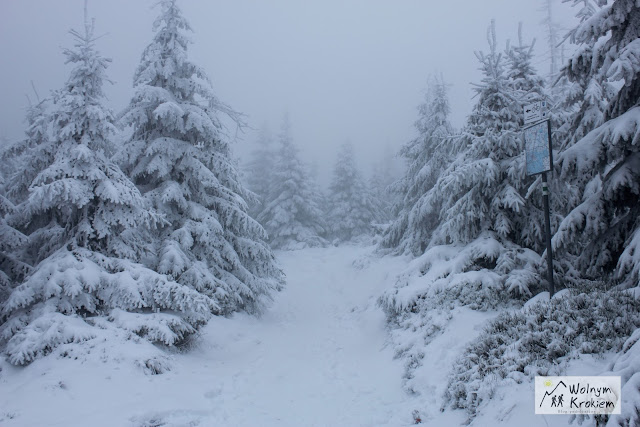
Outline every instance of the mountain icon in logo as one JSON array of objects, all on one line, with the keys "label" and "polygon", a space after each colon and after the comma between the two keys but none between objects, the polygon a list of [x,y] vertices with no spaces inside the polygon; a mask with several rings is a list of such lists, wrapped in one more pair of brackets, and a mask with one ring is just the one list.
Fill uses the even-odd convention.
[{"label": "mountain icon in logo", "polygon": [[545,391],[543,398],[540,404],[540,406],[541,408],[544,401],[547,396],[551,396],[555,394],[558,387],[562,386],[566,389],[567,388],[566,384],[562,381],[560,381],[556,387],[550,392]]}]

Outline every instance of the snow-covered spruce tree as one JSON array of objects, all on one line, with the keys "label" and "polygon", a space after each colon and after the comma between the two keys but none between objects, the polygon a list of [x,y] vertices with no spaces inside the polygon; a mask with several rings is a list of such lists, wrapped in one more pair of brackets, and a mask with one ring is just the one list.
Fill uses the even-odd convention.
[{"label": "snow-covered spruce tree", "polygon": [[[513,99],[512,109],[517,112],[521,112],[524,106],[536,102],[545,101],[549,104],[551,100],[546,92],[544,79],[537,74],[532,64],[535,39],[528,45],[523,43],[522,28],[521,22],[518,28],[518,45],[507,45],[506,53],[508,62],[507,76]],[[526,208],[521,213],[524,218],[523,224],[528,225],[521,228],[521,238],[518,243],[524,246],[535,250],[540,253],[545,250],[545,238],[543,200],[541,196],[541,176],[536,177],[533,181],[522,175],[522,183],[529,184],[526,193]],[[556,229],[562,218],[562,209],[572,195],[565,190],[565,183],[552,179],[551,186],[553,193],[551,209],[551,228]],[[518,136],[522,138],[521,134],[524,124],[523,117],[520,121],[520,131]],[[557,124],[553,123],[551,127],[555,128]]]},{"label": "snow-covered spruce tree", "polygon": [[451,161],[454,153],[453,138],[453,129],[449,121],[450,108],[447,93],[447,84],[440,78],[431,76],[429,80],[424,102],[418,107],[419,119],[414,123],[419,135],[401,149],[400,155],[406,159],[407,169],[405,176],[392,185],[394,191],[404,195],[395,208],[396,212],[394,221],[386,231],[381,242],[382,247],[395,248],[397,252],[409,252],[416,256],[423,253],[431,238],[431,234],[439,222],[438,205],[426,201],[428,192],[432,190],[440,175]]},{"label": "snow-covered spruce tree", "polygon": [[[556,120],[557,129],[553,129],[554,133],[554,139],[557,143],[558,149],[562,151],[571,146],[584,137],[589,131],[602,124],[609,101],[615,93],[615,87],[607,80],[601,80],[595,74],[588,78],[585,73],[581,79],[576,76],[570,78],[564,68],[550,90],[559,99],[554,99],[556,103],[550,113],[563,116],[563,120]],[[600,8],[590,0],[564,0],[573,2],[574,6],[581,5],[576,17],[583,23],[594,15]],[[590,57],[593,53],[593,43],[572,41],[577,47],[575,56]],[[591,176],[584,180],[589,181]]]},{"label": "snow-covered spruce tree", "polygon": [[535,43],[535,39],[528,45],[524,44],[522,32],[522,23],[519,23],[518,30],[518,45],[514,45],[508,44],[506,50],[508,66],[506,73],[510,88],[513,92],[513,96],[518,104],[512,108],[521,108],[525,105],[540,101],[546,101],[547,99],[544,87],[545,86],[544,79],[538,75],[532,64],[533,54],[533,50]]},{"label": "snow-covered spruce tree", "polygon": [[[574,115],[576,106],[580,104],[585,92],[585,88],[579,85],[570,83],[560,70],[565,61],[564,52],[566,37],[563,41],[559,35],[562,29],[554,18],[554,3],[558,0],[542,0],[540,10],[544,13],[544,18],[541,22],[546,31],[546,37],[550,67],[546,84],[552,128],[552,136],[554,143],[554,147],[562,147],[563,142],[571,136],[568,124]],[[584,13],[588,14],[592,9],[591,0],[580,0],[585,4]],[[549,186],[555,185],[553,179]],[[552,189],[554,196],[557,189]]]},{"label": "snow-covered spruce tree", "polygon": [[285,116],[279,137],[279,148],[277,156],[271,193],[258,219],[263,224],[269,235],[269,241],[273,247],[284,249],[296,249],[310,247],[324,246],[328,243],[322,236],[325,232],[325,224],[322,211],[317,202],[319,195],[314,191],[314,187],[307,172],[308,167],[300,160],[297,149],[292,138],[288,116]]},{"label": "snow-covered spruce tree", "polygon": [[389,164],[394,159],[391,153],[388,158],[374,164],[372,170],[368,183],[372,195],[377,205],[377,209],[380,214],[380,223],[374,225],[378,233],[382,235],[390,221],[394,218],[393,211],[394,206],[399,202],[400,198],[396,193],[392,191],[391,186],[398,179],[393,177],[392,171]]},{"label": "snow-covered spruce tree", "polygon": [[10,220],[16,213],[15,204],[24,201],[28,195],[28,188],[38,172],[53,161],[53,150],[51,144],[47,144],[49,125],[49,119],[48,115],[49,101],[45,99],[28,107],[26,116],[27,126],[25,139],[12,144],[8,141],[2,141],[2,153],[0,157],[1,166],[0,173],[0,305],[5,301],[13,288],[22,281],[30,270],[30,266],[23,260],[24,256],[21,252],[26,241],[26,236],[16,229]]},{"label": "snow-covered spruce tree", "polygon": [[246,180],[248,189],[256,195],[256,200],[249,202],[249,212],[252,218],[258,218],[260,213],[264,208],[265,201],[267,200],[271,191],[271,186],[274,180],[275,152],[274,142],[266,123],[260,131],[255,144],[256,148],[252,151],[250,160],[245,167],[247,179]]},{"label": "snow-covered spruce tree", "polygon": [[51,105],[50,99],[43,99],[34,105],[30,105],[26,113],[26,125],[25,138],[14,143],[5,144],[0,159],[2,163],[3,181],[0,192],[0,213],[2,217],[0,227],[0,277],[0,281],[4,287],[4,298],[0,297],[3,302],[9,294],[11,289],[22,281],[31,268],[28,263],[32,261],[25,251],[28,247],[26,236],[15,228],[21,219],[15,206],[25,201],[29,194],[29,187],[39,173],[53,162],[56,148],[56,144],[50,139],[51,118],[49,112]]},{"label": "snow-covered spruce tree", "polygon": [[[573,145],[584,137],[589,131],[602,124],[610,100],[616,92],[615,86],[610,81],[601,79],[595,73],[589,77],[585,74],[581,77],[575,76],[569,77],[565,67],[552,88],[552,92],[560,93],[559,105],[554,109],[553,113],[566,115],[566,119],[558,123],[559,138],[555,138],[561,151]],[[581,5],[576,17],[583,23],[594,15],[601,8],[590,0],[565,0],[574,2],[574,6]],[[586,42],[579,42],[573,39],[573,43],[577,45],[575,57],[589,58],[593,53],[594,44]],[[593,176],[587,176],[584,181],[589,181]],[[559,85],[561,90],[556,90]]]},{"label": "snow-covered spruce tree", "polygon": [[[586,47],[578,50],[564,70],[570,80],[583,82],[598,81],[611,81],[620,88],[612,97],[603,118],[586,123],[596,127],[560,154],[561,180],[582,180],[585,175],[590,179],[582,188],[581,203],[567,215],[553,239],[554,248],[560,253],[567,252],[577,255],[576,266],[584,277],[594,279],[613,279],[627,287],[638,286],[640,270],[640,137],[640,6],[632,0],[617,0],[594,13],[572,32],[572,41]],[[587,121],[586,116],[580,123]]]},{"label": "snow-covered spruce tree", "polygon": [[497,50],[494,22],[488,29],[489,54],[477,53],[484,76],[481,83],[476,85],[477,102],[457,143],[461,150],[454,161],[440,176],[434,188],[425,199],[425,203],[440,207],[439,224],[432,234],[431,246],[444,244],[467,245],[482,239],[482,248],[500,248],[486,253],[479,250],[475,260],[499,275],[498,284],[517,294],[529,295],[540,282],[532,262],[540,257],[527,247],[531,242],[529,229],[542,227],[536,224],[525,199],[526,181],[521,126],[523,122],[522,103],[541,95],[535,93],[537,78],[527,75],[533,72],[526,64],[531,53],[525,45],[513,54],[513,58],[509,64],[505,64],[503,56]]},{"label": "snow-covered spruce tree", "polygon": [[[549,182],[551,193],[552,230],[557,230],[561,220],[582,202],[582,195],[585,189],[598,173],[594,170],[586,170],[570,179],[562,178],[561,171],[560,153],[572,146],[594,128],[602,124],[609,101],[615,92],[614,86],[609,81],[601,79],[597,76],[570,80],[566,72],[562,72],[551,88],[552,101],[551,110],[552,135],[554,148],[555,171]],[[554,254],[554,266],[561,284],[569,287],[582,286],[583,279],[576,267],[575,254],[561,246]],[[590,1],[579,1],[581,7],[578,16],[582,23],[595,13],[599,8]],[[588,43],[581,43],[575,51],[589,57],[592,47]],[[538,195],[540,184],[539,179],[529,189],[537,189]],[[540,200],[540,196],[530,198],[535,202]],[[546,265],[546,258],[542,261]]]},{"label": "snow-covered spruce tree", "polygon": [[325,236],[328,231],[328,227],[326,217],[326,211],[329,204],[329,195],[322,188],[319,181],[319,168],[317,159],[314,159],[308,163],[308,174],[307,174],[309,185],[309,192],[313,203],[322,213],[320,220],[321,225],[325,231],[320,236]]},{"label": "snow-covered spruce tree", "polygon": [[332,239],[336,239],[340,241],[348,241],[361,236],[371,234],[374,222],[380,221],[379,207],[370,192],[358,169],[352,144],[348,142],[343,144],[338,154],[334,168],[332,181],[330,185],[330,191],[328,205],[327,222],[328,236]]},{"label": "snow-covered spruce tree", "polygon": [[24,139],[10,146],[2,155],[2,160],[11,171],[6,177],[7,196],[13,203],[19,203],[27,199],[29,187],[39,172],[53,163],[57,145],[50,138],[50,129],[52,122],[50,115],[51,103],[50,99],[44,99],[34,105],[30,105],[26,114],[26,134]]},{"label": "snow-covered spruce tree", "polygon": [[6,218],[10,215],[14,214],[15,210],[14,204],[5,196],[5,182],[3,176],[0,174],[0,308],[7,299],[11,291],[17,283],[21,281],[30,269],[28,265],[20,260],[18,254],[18,250],[27,238],[22,233],[7,223]]},{"label": "snow-covered spruce tree", "polygon": [[259,312],[272,291],[280,289],[283,284],[283,275],[277,266],[271,250],[265,241],[266,235],[262,227],[248,215],[245,197],[248,193],[240,182],[238,173],[232,161],[230,143],[226,140],[218,115],[222,111],[235,117],[233,112],[217,100],[205,72],[187,59],[188,38],[185,33],[191,29],[174,0],[160,1],[161,12],[154,24],[155,36],[144,52],[134,78],[135,94],[122,116],[123,123],[132,127],[132,135],[116,158],[154,208],[166,217],[167,224],[152,234],[155,255],[145,261],[150,267],[214,301],[214,314],[223,314],[238,310]]},{"label": "snow-covered spruce tree", "polygon": [[139,191],[120,169],[104,156],[115,130],[112,113],[104,105],[103,83],[108,60],[100,56],[94,45],[93,26],[85,22],[85,33],[71,32],[77,41],[75,48],[64,52],[73,69],[65,86],[53,94],[52,127],[50,142],[52,162],[47,165],[38,146],[28,152],[38,160],[29,159],[28,163],[43,166],[29,187],[29,197],[17,207],[13,220],[27,236],[28,254],[34,269],[12,293],[2,308],[1,339],[7,340],[6,351],[10,363],[25,364],[63,344],[87,340],[104,333],[105,329],[115,326],[146,337],[150,341],[174,344],[207,319],[214,304],[208,299],[134,262],[143,252],[144,243],[137,230],[152,226],[161,219],[148,209]]}]

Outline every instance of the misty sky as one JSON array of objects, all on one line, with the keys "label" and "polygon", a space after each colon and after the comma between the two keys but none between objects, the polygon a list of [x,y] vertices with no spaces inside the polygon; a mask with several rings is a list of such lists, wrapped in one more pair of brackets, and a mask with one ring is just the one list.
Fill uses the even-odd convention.
[{"label": "misty sky", "polygon": [[[517,40],[518,21],[523,21],[525,42],[536,36],[536,65],[545,76],[549,67],[544,55],[548,52],[542,25],[542,0],[305,0],[184,0],[179,2],[194,31],[190,51],[191,59],[207,70],[220,99],[248,116],[249,124],[257,129],[267,121],[273,133],[277,133],[284,111],[290,115],[294,140],[302,148],[304,159],[317,161],[321,177],[325,182],[332,168],[338,146],[348,139],[354,144],[361,168],[368,176],[371,164],[392,153],[414,136],[413,125],[429,73],[441,73],[451,86],[452,122],[459,128],[473,105],[471,82],[479,82],[478,62],[473,51],[487,49],[486,30],[492,18],[496,19],[499,47],[504,47],[507,38]],[[15,139],[23,136],[26,95],[34,98],[30,81],[34,83],[41,97],[62,86],[70,69],[64,63],[62,48],[74,44],[68,29],[81,28],[83,20],[83,0],[0,0],[0,137]],[[89,15],[96,19],[96,33],[105,35],[97,43],[102,55],[114,59],[107,73],[114,84],[106,87],[111,106],[117,113],[127,104],[132,92],[132,77],[143,49],[152,39],[152,23],[158,11],[152,8],[156,0],[89,0]],[[574,12],[568,5],[556,0],[555,11],[558,21],[570,28]],[[256,133],[248,130],[236,144],[236,155],[245,156]]]}]

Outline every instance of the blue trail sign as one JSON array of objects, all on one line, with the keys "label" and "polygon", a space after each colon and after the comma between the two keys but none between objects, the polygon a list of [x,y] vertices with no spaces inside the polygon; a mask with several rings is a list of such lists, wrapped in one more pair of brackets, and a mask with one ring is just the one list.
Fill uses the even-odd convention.
[{"label": "blue trail sign", "polygon": [[552,152],[550,132],[550,126],[549,119],[531,126],[524,129],[525,148],[526,156],[526,171],[528,176],[551,171],[552,163]]}]

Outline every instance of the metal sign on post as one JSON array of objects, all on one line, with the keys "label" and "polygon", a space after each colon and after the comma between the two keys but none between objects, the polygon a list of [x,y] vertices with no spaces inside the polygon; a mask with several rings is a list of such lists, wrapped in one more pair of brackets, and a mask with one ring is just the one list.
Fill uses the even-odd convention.
[{"label": "metal sign on post", "polygon": [[528,176],[534,175],[551,171],[553,162],[552,159],[552,151],[550,125],[549,119],[544,121],[528,127],[524,129],[524,136],[526,159],[526,170]]},{"label": "metal sign on post", "polygon": [[524,107],[524,117],[525,125],[532,124],[524,129],[524,135],[527,176],[531,175],[542,174],[542,180],[543,198],[545,215],[546,237],[546,244],[548,271],[549,292],[552,297],[555,291],[553,272],[550,217],[549,200],[549,194],[547,178],[547,172],[551,171],[553,163],[552,156],[551,128],[546,101],[541,101],[536,103],[528,105]]},{"label": "metal sign on post", "polygon": [[538,122],[540,121],[547,120],[549,117],[547,102],[545,101],[540,101],[535,103],[524,106],[524,123],[525,125]]}]

